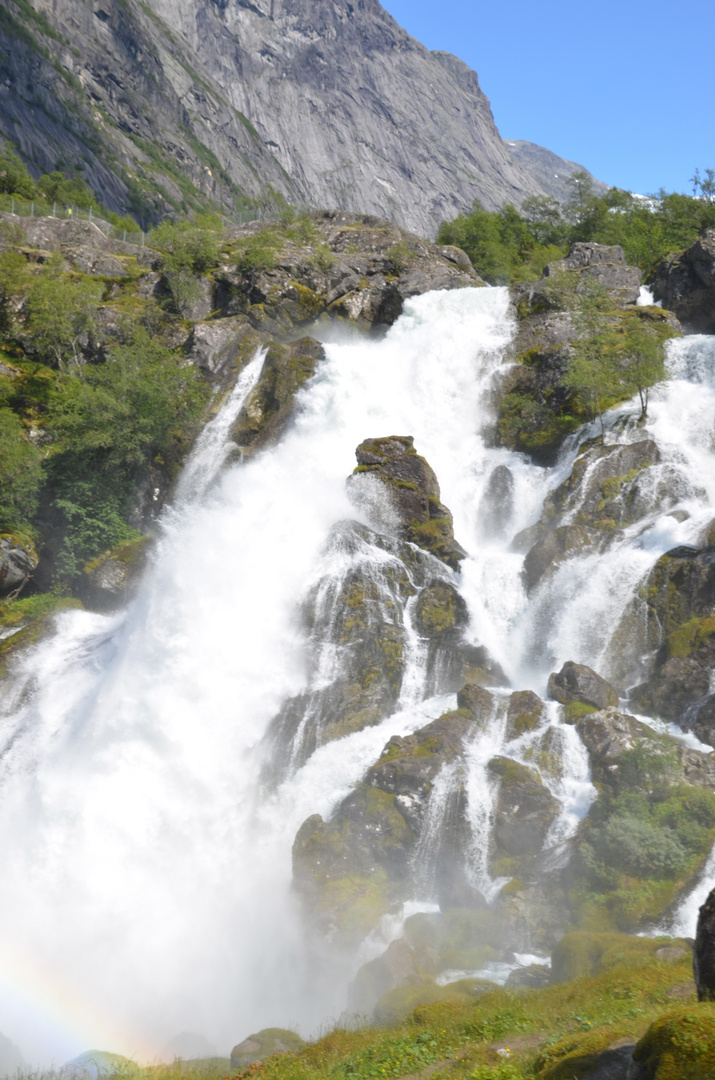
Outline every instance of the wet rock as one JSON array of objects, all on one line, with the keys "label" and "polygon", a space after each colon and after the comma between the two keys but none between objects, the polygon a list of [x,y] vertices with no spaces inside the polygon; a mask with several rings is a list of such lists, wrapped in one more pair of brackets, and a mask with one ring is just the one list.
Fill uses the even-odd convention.
[{"label": "wet rock", "polygon": [[713,889],[699,910],[695,943],[693,953],[693,965],[694,977],[699,1001],[715,1001],[715,889]]},{"label": "wet rock", "polygon": [[134,593],[145,567],[150,538],[145,536],[121,545],[86,564],[84,568],[85,577],[78,590],[84,603],[90,610],[109,611],[117,610],[125,605]]},{"label": "wet rock", "polygon": [[503,536],[513,512],[514,480],[513,475],[508,466],[502,464],[495,467],[490,476],[480,506],[479,518],[481,530],[485,537],[492,538]]},{"label": "wet rock", "polygon": [[657,267],[651,283],[654,298],[674,312],[689,332],[710,334],[715,333],[715,230],[709,230],[685,251],[668,255]]},{"label": "wet rock", "polygon": [[[577,723],[577,730],[588,751],[594,784],[616,792],[637,788],[648,782],[648,776],[664,783],[685,782],[715,791],[715,754],[705,753],[688,748],[681,741],[658,733],[634,717],[611,708],[587,715]],[[647,775],[642,775],[644,768]]]},{"label": "wet rock", "polygon": [[244,1068],[271,1055],[293,1052],[297,1052],[306,1045],[302,1038],[290,1030],[277,1028],[268,1028],[249,1036],[232,1049],[230,1057],[231,1068],[235,1070]]},{"label": "wet rock", "polygon": [[460,637],[468,622],[468,611],[466,603],[453,585],[445,581],[433,581],[419,593],[415,606],[414,613],[415,627],[421,635],[438,640],[447,640]]},{"label": "wet rock", "polygon": [[710,615],[715,608],[715,545],[702,548],[682,546],[667,551],[656,563],[645,583],[643,591],[651,618],[656,621],[662,640],[692,618]]},{"label": "wet rock", "polygon": [[536,855],[540,852],[548,830],[560,811],[559,803],[542,783],[536,771],[505,757],[495,757],[489,762],[488,769],[491,777],[499,781],[495,815],[494,839],[499,852],[520,859]]},{"label": "wet rock", "polygon": [[545,704],[534,692],[526,690],[513,692],[508,701],[505,735],[508,740],[516,739],[525,733],[538,727],[543,720]]},{"label": "wet rock", "polygon": [[358,478],[368,474],[387,488],[397,518],[399,535],[430,552],[453,569],[457,569],[460,561],[466,554],[454,538],[451,513],[440,501],[440,491],[436,476],[426,460],[415,452],[413,436],[395,436],[365,440],[356,450],[358,465],[352,476]]},{"label": "wet rock", "polygon": [[535,952],[542,955],[550,952],[572,923],[572,914],[562,882],[557,874],[542,874],[539,880],[532,880],[538,873],[538,863],[536,859],[528,871],[532,881],[525,882],[516,877],[505,885],[496,903],[502,920],[502,941],[505,947],[517,952]]},{"label": "wet rock", "polygon": [[528,592],[532,592],[545,575],[553,573],[562,562],[593,547],[597,540],[595,532],[580,525],[568,525],[547,533],[533,545],[525,557],[523,570],[524,582]]},{"label": "wet rock", "polygon": [[426,974],[437,975],[446,970],[480,970],[487,962],[499,959],[503,953],[500,945],[502,930],[501,913],[485,907],[480,909],[449,908],[439,913],[419,913],[408,918],[405,923],[404,936],[417,958],[421,970]]},{"label": "wet rock", "polygon": [[711,690],[712,674],[715,669],[715,617],[692,618],[669,635],[656,656],[655,671],[649,680],[631,691],[630,699],[639,710],[675,722],[685,730],[692,731],[704,742],[712,745],[715,741],[715,704]]},{"label": "wet rock", "polygon": [[[559,673],[552,673],[549,677],[547,691],[549,697],[567,707],[567,719],[572,720],[588,711],[599,710],[617,706],[619,699],[617,691],[603,678],[587,666],[568,661],[563,666]],[[573,709],[569,715],[568,706],[582,707]]]},{"label": "wet rock", "polygon": [[502,668],[493,658],[486,647],[462,644],[459,650],[464,662],[464,670],[463,679],[465,684],[498,687],[505,687],[510,685],[508,680]]},{"label": "wet rock", "polygon": [[458,710],[469,713],[470,717],[482,727],[486,726],[493,717],[495,710],[495,698],[483,687],[476,683],[468,683],[459,690],[457,697]]},{"label": "wet rock", "polygon": [[19,537],[11,533],[0,534],[0,596],[11,596],[19,592],[32,575],[39,563],[38,557],[31,542],[27,539]]},{"label": "wet rock", "polygon": [[233,426],[231,436],[245,455],[252,455],[267,446],[273,445],[283,433],[292,418],[296,394],[315,373],[318,363],[325,357],[323,346],[313,338],[306,337],[285,346],[274,342],[269,347],[258,383],[250,393]]},{"label": "wet rock", "polygon": [[531,966],[518,968],[511,972],[507,980],[505,985],[510,988],[524,987],[534,989],[538,989],[550,984],[550,973],[549,968],[543,965],[529,965]]},{"label": "wet rock", "polygon": [[397,801],[398,808],[403,815],[409,818],[413,827],[421,826],[421,815],[418,808],[423,811],[435,777],[445,763],[452,760],[461,753],[465,739],[472,728],[472,717],[462,709],[457,712],[447,713],[410,736],[395,736],[387,743],[377,764],[371,766],[366,775],[366,782],[391,794],[408,797]]},{"label": "wet rock", "polygon": [[348,1009],[352,1012],[365,1014],[371,1012],[380,997],[391,990],[419,983],[422,981],[414,951],[405,939],[398,939],[391,943],[382,955],[362,966],[348,989]]}]

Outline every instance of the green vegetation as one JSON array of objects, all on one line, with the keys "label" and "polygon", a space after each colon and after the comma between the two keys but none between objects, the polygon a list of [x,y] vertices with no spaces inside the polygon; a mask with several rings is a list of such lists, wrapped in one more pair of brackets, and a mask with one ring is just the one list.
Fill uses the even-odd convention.
[{"label": "green vegetation", "polygon": [[[37,181],[33,181],[21,160],[7,145],[0,148],[0,196],[8,196],[36,202],[35,211],[36,216],[51,214],[54,205],[61,208],[74,207],[91,210],[120,229],[136,231],[138,226],[132,218],[120,216],[108,210],[100,204],[77,172],[70,174],[57,170],[40,176]],[[10,198],[5,198],[0,204],[1,208],[7,210],[11,208]],[[27,4],[29,11],[34,10]]]},{"label": "green vegetation", "polygon": [[511,205],[491,214],[475,204],[474,210],[440,226],[438,242],[460,246],[469,254],[477,272],[493,285],[539,278],[544,264],[566,255],[571,245],[579,240],[622,246],[629,264],[638,266],[648,274],[666,254],[689,247],[706,229],[715,227],[715,211],[713,170],[706,170],[705,180],[695,171],[692,196],[662,191],[646,200],[614,188],[601,196],[595,195],[591,180],[586,173],[576,173],[569,179],[570,197],[562,206],[554,198],[537,196],[525,200],[520,213]]},{"label": "green vegetation", "polygon": [[621,792],[617,794],[603,793],[594,805],[584,824],[576,858],[570,871],[579,881],[571,897],[580,924],[584,928],[633,932],[661,913],[700,870],[715,840],[715,794],[686,784],[669,785],[675,766],[671,756],[656,745],[640,745],[622,756],[619,765]]},{"label": "green vegetation", "polygon": [[587,1075],[602,1052],[614,1046],[635,1044],[634,1058],[648,1064],[650,1080],[704,1080],[715,1073],[715,1005],[695,1001],[690,951],[681,941],[640,939],[608,934],[609,942],[600,942],[595,962],[569,981],[534,990],[479,986],[477,994],[467,992],[466,980],[445,989],[447,997],[420,1005],[398,1022],[340,1024],[315,1042],[232,1071],[220,1059],[134,1068],[143,1080],[178,1080],[191,1074],[214,1080],[230,1076],[235,1080],[362,1080],[431,1077],[438,1080],[570,1080]]}]

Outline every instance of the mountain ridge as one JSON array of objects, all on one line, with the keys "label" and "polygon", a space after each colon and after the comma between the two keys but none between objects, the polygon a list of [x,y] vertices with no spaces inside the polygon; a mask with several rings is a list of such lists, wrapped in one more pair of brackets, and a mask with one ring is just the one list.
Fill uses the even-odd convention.
[{"label": "mountain ridge", "polygon": [[429,50],[409,36],[376,1],[309,4],[304,0],[190,0],[96,0],[91,9],[78,0],[58,0],[50,6],[39,0],[9,0],[0,23],[0,42],[6,75],[0,90],[0,135],[16,144],[33,172],[78,168],[107,207],[152,221],[170,212],[186,212],[213,203],[226,208],[252,201],[304,205],[378,214],[423,235],[434,236],[438,223],[470,208],[476,198],[488,209],[548,191],[501,139],[476,73],[455,56]]}]

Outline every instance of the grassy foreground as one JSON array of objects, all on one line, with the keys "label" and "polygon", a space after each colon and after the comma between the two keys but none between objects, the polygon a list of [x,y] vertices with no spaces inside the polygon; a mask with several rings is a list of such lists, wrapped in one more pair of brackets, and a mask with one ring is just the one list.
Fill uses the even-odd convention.
[{"label": "grassy foreground", "polygon": [[625,935],[572,933],[558,946],[553,960],[556,972],[588,971],[566,981],[539,989],[507,989],[496,987],[474,1000],[446,1000],[420,1005],[394,1026],[340,1026],[297,1052],[277,1055],[238,1070],[231,1070],[225,1058],[130,1069],[133,1080],[178,1080],[192,1076],[206,1080],[328,1080],[372,1078],[502,1080],[577,1080],[623,1074],[598,1071],[598,1056],[609,1050],[636,1044],[634,1056],[640,1067],[639,1080],[713,1080],[715,1076],[715,1003],[698,1003],[692,978],[692,959],[686,942],[629,937]]}]

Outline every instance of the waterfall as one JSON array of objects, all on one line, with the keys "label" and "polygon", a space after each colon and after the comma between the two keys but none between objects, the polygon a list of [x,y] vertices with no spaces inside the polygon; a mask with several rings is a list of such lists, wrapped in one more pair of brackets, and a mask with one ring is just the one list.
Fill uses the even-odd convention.
[{"label": "waterfall", "polygon": [[[357,444],[370,435],[409,434],[435,471],[467,558],[455,580],[470,610],[469,642],[486,643],[515,686],[544,693],[548,673],[568,658],[600,667],[611,646],[610,636],[647,571],[665,549],[696,540],[715,503],[712,432],[715,399],[712,339],[687,339],[670,345],[670,380],[655,392],[645,432],[660,446],[661,464],[679,477],[678,499],[651,504],[607,551],[569,559],[528,597],[521,578],[523,555],[511,550],[512,537],[538,520],[545,498],[567,476],[588,428],[570,441],[553,469],[538,468],[521,455],[489,446],[490,390],[513,332],[506,288],[430,293],[407,302],[405,312],[382,340],[329,344],[317,374],[299,394],[296,420],[278,445],[250,460],[226,465],[230,425],[260,373],[259,353],[195,449],[162,525],[140,593],[125,612],[109,617],[72,610],[58,617],[54,634],[20,658],[8,684],[1,715],[0,786],[0,1004],[3,1030],[33,1063],[59,1062],[93,1045],[151,1061],[178,1031],[202,1031],[221,1052],[262,1026],[300,1026],[305,1035],[340,1008],[350,966],[325,974],[305,940],[291,891],[291,846],[299,825],[311,814],[330,815],[394,735],[408,735],[456,704],[453,694],[427,698],[424,648],[413,630],[410,599],[395,595],[405,635],[405,672],[394,715],[300,755],[274,784],[265,784],[266,735],[287,700],[318,691],[335,673],[340,654],[326,645],[313,663],[302,613],[312,604],[328,610],[348,570],[362,559],[381,589],[390,552],[376,547],[339,549],[341,521],[371,527],[370,508],[358,509],[345,491]],[[523,759],[530,740],[505,747],[498,723],[466,749],[468,815],[473,837],[471,876],[484,893],[492,891],[485,856],[493,796],[483,770],[495,752]],[[552,727],[562,745],[563,775],[544,779],[563,806],[547,843],[558,846],[572,832],[592,797],[583,750],[574,733],[549,713],[537,735]],[[607,415],[607,441],[629,443],[645,437],[624,406]],[[454,771],[441,777],[430,828],[447,804]],[[507,491],[498,520],[487,517],[490,493]],[[383,941],[400,931],[398,917],[382,932]]]}]

